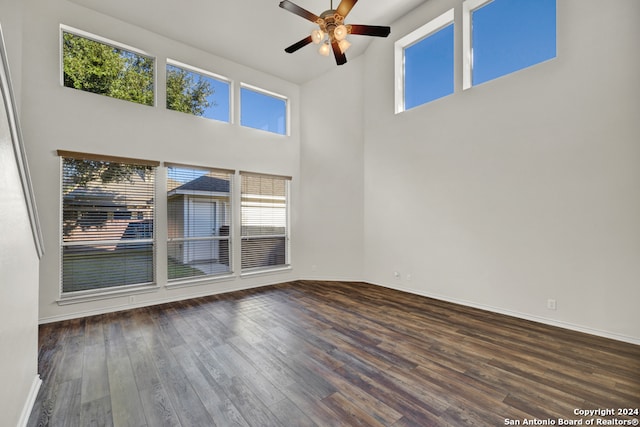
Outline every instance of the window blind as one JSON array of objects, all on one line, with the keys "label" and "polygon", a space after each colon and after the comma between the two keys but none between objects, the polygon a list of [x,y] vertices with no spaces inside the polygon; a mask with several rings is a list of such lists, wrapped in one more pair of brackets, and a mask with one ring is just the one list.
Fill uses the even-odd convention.
[{"label": "window blind", "polygon": [[241,265],[243,271],[254,269],[270,268],[289,265],[288,197],[290,177],[284,177],[263,175],[241,172]]},{"label": "window blind", "polygon": [[167,170],[168,254],[168,280],[178,280],[212,276],[231,272],[231,238],[230,233],[232,213],[232,185],[233,171],[207,169],[169,164]]},{"label": "window blind", "polygon": [[118,158],[102,160],[97,156],[68,152],[59,152],[62,158],[62,293],[97,290],[122,286],[148,284],[154,282],[154,198],[155,162],[129,160]]}]

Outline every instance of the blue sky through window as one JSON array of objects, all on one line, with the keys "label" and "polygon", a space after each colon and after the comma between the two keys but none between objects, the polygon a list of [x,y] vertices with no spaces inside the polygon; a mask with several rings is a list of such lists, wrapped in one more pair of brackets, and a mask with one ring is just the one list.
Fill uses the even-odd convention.
[{"label": "blue sky through window", "polygon": [[203,117],[228,122],[230,121],[229,91],[230,89],[230,83],[204,76],[202,77],[209,81],[214,91],[213,95],[211,95],[209,100],[213,101],[213,105],[204,112]]},{"label": "blue sky through window", "polygon": [[286,123],[287,109],[286,100],[243,87],[241,89],[241,125],[244,126],[267,131],[283,135],[286,135]]},{"label": "blue sky through window", "polygon": [[405,92],[404,97],[406,110],[445,96],[454,93],[454,25],[452,23],[408,47],[404,51],[405,71],[404,80]]},{"label": "blue sky through window", "polygon": [[474,85],[482,83],[556,57],[556,0],[495,0],[472,12],[473,80]]},{"label": "blue sky through window", "polygon": [[[455,70],[456,64],[462,67],[462,89],[466,89],[548,60],[556,57],[556,0],[464,0],[462,21],[454,25],[454,9],[451,9],[395,42],[395,64],[396,76],[401,76],[403,84],[395,87],[395,109],[398,113],[455,93]],[[455,38],[458,33],[457,29],[462,29],[462,51],[456,52]]]}]

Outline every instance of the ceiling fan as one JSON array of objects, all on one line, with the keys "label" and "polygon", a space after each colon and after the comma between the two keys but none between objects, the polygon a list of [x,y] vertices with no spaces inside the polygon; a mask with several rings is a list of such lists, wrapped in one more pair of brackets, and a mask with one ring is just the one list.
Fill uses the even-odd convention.
[{"label": "ceiling fan", "polygon": [[280,1],[279,6],[293,13],[318,25],[320,27],[312,31],[311,35],[293,44],[284,50],[288,53],[292,53],[311,43],[321,44],[319,52],[327,57],[332,49],[337,65],[344,65],[347,61],[345,53],[350,45],[346,38],[348,34],[382,37],[387,37],[390,33],[390,27],[386,26],[357,25],[353,24],[344,24],[344,20],[358,0],[342,0],[336,9],[333,9],[333,1],[331,1],[330,8],[319,16],[312,13],[288,0]]}]

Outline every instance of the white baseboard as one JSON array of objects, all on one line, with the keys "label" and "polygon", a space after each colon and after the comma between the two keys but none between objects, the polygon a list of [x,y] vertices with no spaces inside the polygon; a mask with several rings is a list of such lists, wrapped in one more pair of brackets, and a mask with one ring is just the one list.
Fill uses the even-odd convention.
[{"label": "white baseboard", "polygon": [[359,282],[366,283],[361,277],[339,276],[314,275],[310,275],[298,280],[303,281],[325,281],[330,282],[334,281],[339,282]]},{"label": "white baseboard", "polygon": [[23,407],[17,427],[26,427],[38,394],[40,388],[42,383],[41,377],[37,374],[34,379],[31,386],[27,399]]},{"label": "white baseboard", "polygon": [[479,309],[509,316],[566,329],[615,340],[637,345],[640,345],[640,339],[638,338],[610,332],[562,321],[537,316],[501,308],[480,304],[465,300],[458,299],[436,294],[420,291],[415,289],[370,282],[366,282],[374,285],[435,299],[461,305]]}]

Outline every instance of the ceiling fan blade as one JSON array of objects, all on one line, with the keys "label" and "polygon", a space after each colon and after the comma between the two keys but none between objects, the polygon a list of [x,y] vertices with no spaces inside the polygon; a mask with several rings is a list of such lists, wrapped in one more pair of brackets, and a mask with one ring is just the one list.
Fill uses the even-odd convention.
[{"label": "ceiling fan blade", "polygon": [[318,16],[299,6],[288,0],[284,0],[279,3],[280,7],[289,11],[303,18],[315,23],[319,18]]},{"label": "ceiling fan blade", "polygon": [[284,50],[288,53],[293,53],[303,47],[313,42],[311,36],[309,36],[297,42],[286,48]]},{"label": "ceiling fan blade", "polygon": [[357,2],[359,0],[342,0],[338,6],[336,10],[337,13],[343,17],[346,17],[347,15],[351,10]]},{"label": "ceiling fan blade", "polygon": [[341,50],[337,41],[333,41],[331,45],[333,50],[337,65],[342,65],[346,63],[347,61],[346,56]]},{"label": "ceiling fan blade", "polygon": [[383,37],[387,37],[390,33],[390,27],[386,26],[357,25],[352,24],[350,34],[370,36]]}]

